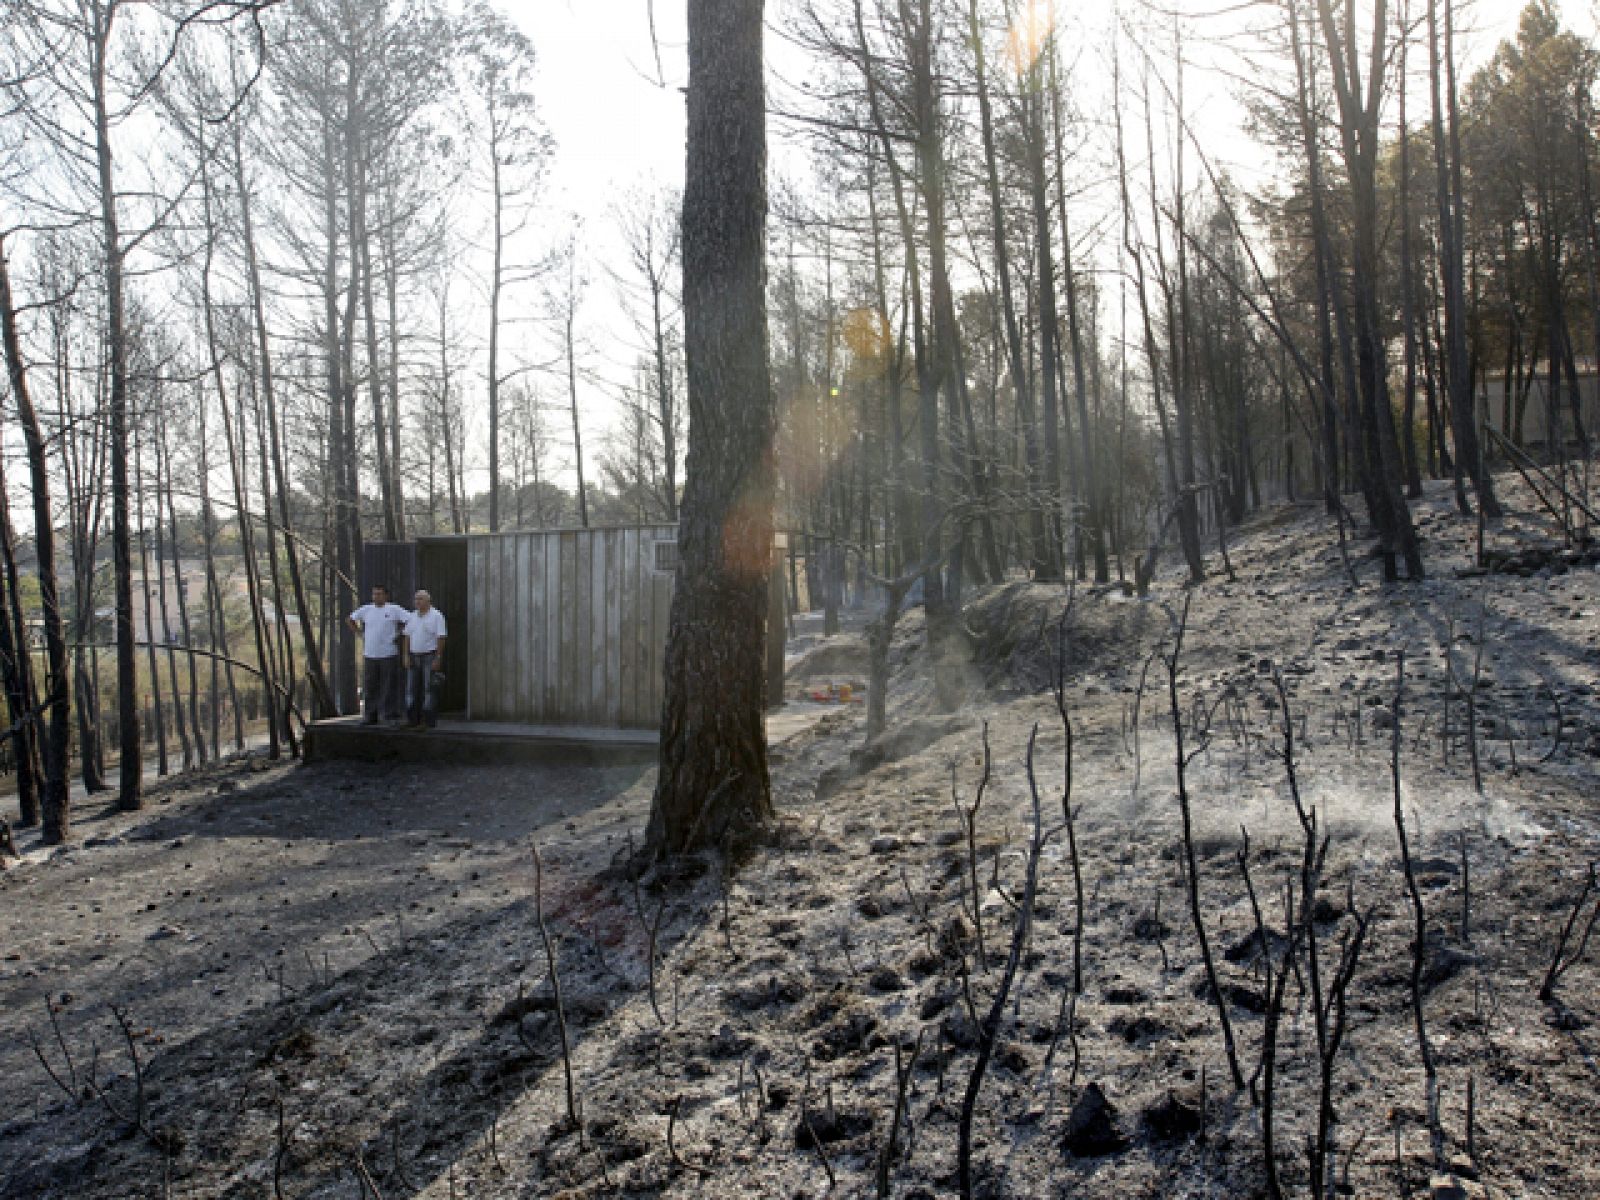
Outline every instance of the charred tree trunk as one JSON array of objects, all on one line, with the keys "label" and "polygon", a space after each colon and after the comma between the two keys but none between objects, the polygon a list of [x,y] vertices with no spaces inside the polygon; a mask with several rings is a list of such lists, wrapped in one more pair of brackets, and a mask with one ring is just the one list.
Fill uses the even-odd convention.
[{"label": "charred tree trunk", "polygon": [[[164,702],[162,697],[151,586],[142,463],[141,442],[134,441],[135,456],[134,477],[138,526],[137,539],[145,635],[144,646],[152,706],[153,736],[157,751],[157,775],[164,778],[169,772]],[[119,680],[119,705],[121,700]]]},{"label": "charred tree trunk", "polygon": [[1044,496],[1052,553],[1044,579],[1060,580],[1065,575],[1061,559],[1065,544],[1061,523],[1061,433],[1060,382],[1058,374],[1060,324],[1056,301],[1051,215],[1048,204],[1046,151],[1042,91],[1037,62],[1031,73],[1029,92],[1024,101],[1030,197],[1036,246],[1042,405],[1041,417],[1044,434]]},{"label": "charred tree trunk", "polygon": [[[46,461],[46,444],[32,399],[23,359],[17,314],[5,260],[4,240],[0,237],[0,339],[5,355],[10,389],[22,425],[28,461],[34,521],[34,544],[46,649],[45,703],[49,720],[44,726],[30,714],[29,744],[37,749],[42,776],[41,814],[24,813],[25,823],[42,818],[44,842],[56,845],[70,835],[69,761],[70,723],[69,670],[60,597],[50,481]],[[32,695],[31,667],[25,642],[18,646],[20,681]],[[21,611],[14,572],[8,580],[14,605]],[[9,517],[7,523],[8,574],[11,567]],[[25,629],[18,624],[17,637],[25,640]],[[38,737],[41,727],[46,730],[42,740]]]},{"label": "charred tree trunk", "polygon": [[[1428,0],[1429,56],[1432,134],[1434,149],[1440,257],[1446,333],[1444,374],[1458,470],[1470,477],[1485,517],[1498,518],[1503,512],[1483,460],[1477,432],[1476,412],[1471,393],[1466,327],[1467,321],[1464,273],[1464,199],[1461,188],[1460,146],[1453,55],[1453,0],[1445,0],[1444,40],[1441,47],[1437,0]],[[1448,75],[1448,134],[1445,127],[1445,107],[1441,95],[1441,63]]]},{"label": "charred tree trunk", "polygon": [[[216,565],[216,548],[218,525],[209,490],[210,461],[206,425],[205,402],[202,395],[199,400],[199,426],[201,530],[204,543],[204,563],[206,579],[207,631],[210,644],[223,655],[235,751],[241,753],[245,750],[245,737],[224,600]],[[221,718],[216,686],[216,675],[213,669],[211,706],[212,745],[217,757],[221,757]],[[267,665],[257,652],[264,672]]]},{"label": "charred tree trunk", "polygon": [[113,173],[108,65],[115,8],[97,4],[92,7],[91,62],[94,132],[100,227],[106,295],[106,355],[109,380],[108,413],[112,503],[112,531],[120,762],[118,805],[124,812],[142,809],[142,739],[137,691],[137,668],[132,591],[132,543],[129,465],[129,376],[124,284],[124,252]]},{"label": "charred tree trunk", "polygon": [[[1416,288],[1411,235],[1411,205],[1410,139],[1407,118],[1406,48],[1410,38],[1402,38],[1399,59],[1399,173],[1401,302],[1404,370],[1402,436],[1407,494],[1409,498],[1421,498],[1423,491],[1420,460],[1415,435],[1417,388],[1417,333],[1415,315]],[[1402,25],[1409,24],[1403,16]]]},{"label": "charred tree trunk", "polygon": [[685,333],[690,429],[685,495],[681,509],[678,569],[666,656],[659,773],[647,838],[650,853],[662,857],[744,836],[772,816],[764,723],[769,566],[773,537],[773,412],[765,303],[766,152],[761,0],[690,0],[687,170],[682,225]]},{"label": "charred tree trunk", "polygon": [[1357,373],[1360,450],[1367,474],[1369,506],[1378,531],[1386,580],[1398,579],[1397,558],[1404,558],[1408,579],[1419,580],[1424,574],[1420,548],[1401,484],[1399,454],[1387,379],[1387,366],[1379,300],[1377,159],[1380,147],[1380,110],[1387,55],[1388,0],[1376,0],[1364,81],[1358,48],[1355,5],[1344,6],[1342,28],[1330,0],[1316,0],[1339,112],[1339,135],[1347,174],[1351,214],[1350,260]]},{"label": "charred tree trunk", "polygon": [[41,823],[40,798],[43,772],[38,747],[34,692],[30,676],[25,622],[16,586],[9,514],[5,495],[0,492],[0,554],[4,555],[4,571],[0,573],[0,686],[4,690],[10,727],[7,732],[12,746],[12,764],[15,772],[20,826],[30,827]]},{"label": "charred tree trunk", "polygon": [[[154,553],[156,564],[158,605],[162,624],[162,634],[171,693],[174,724],[180,747],[182,770],[188,772],[195,764],[195,755],[177,669],[177,656],[173,644],[175,629],[168,601],[167,568],[167,542],[163,516],[162,494],[164,486],[163,455],[164,436],[158,416],[165,404],[165,399],[157,390],[152,407],[150,430],[154,455]],[[153,681],[152,691],[159,691],[159,679]],[[173,578],[174,589],[181,587],[181,580]],[[146,566],[145,588],[148,593],[148,570]],[[141,544],[141,565],[145,547]]]},{"label": "charred tree trunk", "polygon": [[[583,447],[577,381],[575,325],[577,298],[575,282],[569,292],[569,305],[565,311],[564,326],[565,356],[571,420],[573,433],[574,459],[580,526],[587,529],[589,525],[589,510],[583,463]],[[569,271],[575,266],[569,262]]]}]

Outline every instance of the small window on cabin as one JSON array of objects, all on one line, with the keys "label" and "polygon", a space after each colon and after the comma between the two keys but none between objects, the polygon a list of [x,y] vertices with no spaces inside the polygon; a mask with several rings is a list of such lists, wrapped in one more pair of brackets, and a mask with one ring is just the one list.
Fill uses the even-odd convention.
[{"label": "small window on cabin", "polygon": [[678,544],[676,540],[662,540],[654,542],[654,551],[655,557],[654,568],[657,573],[675,573],[678,565]]}]

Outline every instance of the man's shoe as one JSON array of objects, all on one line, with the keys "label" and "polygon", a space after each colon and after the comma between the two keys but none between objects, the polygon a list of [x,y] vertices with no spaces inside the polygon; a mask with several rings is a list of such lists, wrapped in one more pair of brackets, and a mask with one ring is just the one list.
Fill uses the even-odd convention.
[{"label": "man's shoe", "polygon": [[370,717],[368,718],[364,718],[361,723],[366,726],[376,726],[379,722],[377,717]]}]

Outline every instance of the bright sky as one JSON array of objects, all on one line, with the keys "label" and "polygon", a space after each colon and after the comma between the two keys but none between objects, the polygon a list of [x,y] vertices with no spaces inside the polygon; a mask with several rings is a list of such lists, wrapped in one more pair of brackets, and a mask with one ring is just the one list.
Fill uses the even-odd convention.
[{"label": "bright sky", "polygon": [[659,86],[646,0],[507,0],[506,8],[532,40],[537,52],[537,93],[543,118],[556,140],[557,150],[545,203],[555,209],[583,214],[591,226],[601,220],[617,194],[651,178],[670,184],[682,179],[684,160],[684,97],[678,89],[686,81],[684,0],[655,0],[655,18],[665,87]]}]

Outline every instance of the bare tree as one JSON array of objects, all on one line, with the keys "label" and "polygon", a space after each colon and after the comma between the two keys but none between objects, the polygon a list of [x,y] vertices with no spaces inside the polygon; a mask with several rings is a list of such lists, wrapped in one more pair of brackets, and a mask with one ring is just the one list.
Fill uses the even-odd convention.
[{"label": "bare tree", "polygon": [[535,58],[533,45],[510,21],[480,1],[469,8],[464,18],[466,73],[475,113],[468,119],[481,126],[479,137],[488,160],[492,223],[487,345],[488,495],[490,531],[500,529],[501,429],[500,391],[505,379],[501,367],[502,306],[506,287],[528,274],[506,264],[507,242],[528,227],[530,198],[552,144],[539,121],[531,87]]},{"label": "bare tree", "polygon": [[573,464],[576,477],[576,494],[580,526],[587,528],[590,522],[588,490],[585,477],[582,424],[579,397],[579,338],[577,330],[578,313],[588,284],[587,276],[580,270],[577,234],[575,230],[568,235],[558,254],[558,260],[546,289],[546,307],[549,319],[555,325],[561,346],[560,354],[567,395],[573,442]]},{"label": "bare tree", "polygon": [[648,305],[648,316],[634,321],[648,342],[649,379],[655,432],[659,439],[666,521],[677,521],[679,451],[682,421],[676,376],[681,337],[678,325],[680,302],[672,281],[679,265],[680,238],[677,213],[682,201],[674,191],[664,190],[636,193],[619,206],[615,215],[636,280],[617,279],[626,297],[642,283]]}]

